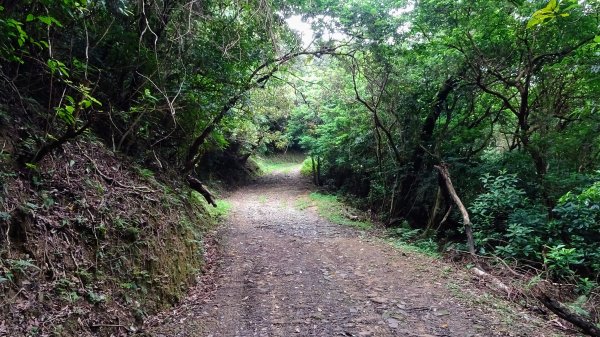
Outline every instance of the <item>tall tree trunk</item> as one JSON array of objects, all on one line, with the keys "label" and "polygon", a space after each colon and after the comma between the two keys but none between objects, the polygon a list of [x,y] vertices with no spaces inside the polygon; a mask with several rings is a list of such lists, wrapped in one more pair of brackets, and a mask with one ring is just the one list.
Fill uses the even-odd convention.
[{"label": "tall tree trunk", "polygon": [[[414,190],[420,185],[420,177],[424,163],[424,158],[426,154],[426,150],[431,144],[436,123],[444,109],[444,104],[450,94],[456,87],[458,83],[457,79],[450,77],[443,83],[432,102],[430,111],[421,129],[419,140],[415,145],[411,159],[411,165],[407,174],[402,179],[399,185],[398,199],[397,200],[400,210],[403,216],[408,216],[414,203],[415,195]],[[399,209],[393,205],[392,209]]]}]

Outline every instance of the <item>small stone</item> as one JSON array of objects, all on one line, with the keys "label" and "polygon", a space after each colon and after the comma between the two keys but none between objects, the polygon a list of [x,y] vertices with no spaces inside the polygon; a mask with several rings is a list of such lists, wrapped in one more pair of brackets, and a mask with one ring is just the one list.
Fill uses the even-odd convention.
[{"label": "small stone", "polygon": [[395,329],[399,327],[399,321],[395,319],[391,318],[390,317],[387,321],[389,327]]},{"label": "small stone", "polygon": [[387,302],[388,300],[387,298],[381,297],[374,297],[370,299],[372,300],[371,301],[375,303],[382,304]]}]

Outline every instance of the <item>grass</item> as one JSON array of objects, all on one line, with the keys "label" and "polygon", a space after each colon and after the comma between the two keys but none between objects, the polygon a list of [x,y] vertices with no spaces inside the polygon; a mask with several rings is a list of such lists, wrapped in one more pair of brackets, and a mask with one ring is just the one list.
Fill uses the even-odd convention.
[{"label": "grass", "polygon": [[424,239],[411,242],[407,242],[401,239],[393,237],[387,237],[384,241],[389,244],[398,249],[403,251],[420,253],[434,258],[440,258],[441,256],[438,251],[437,244],[431,239]]},{"label": "grass", "polygon": [[[349,208],[341,202],[339,201],[337,196],[333,195],[322,194],[317,192],[314,192],[309,195],[310,200],[317,206],[319,215],[336,224],[345,225],[364,230],[371,229],[374,225],[369,221],[360,220],[351,218],[349,212]],[[310,206],[310,202],[299,201],[296,206],[301,209],[304,209]]]},{"label": "grass", "polygon": [[304,210],[313,205],[313,203],[310,198],[301,198],[296,201],[295,206],[300,210]]},{"label": "grass", "polygon": [[303,154],[293,153],[284,154],[272,155],[267,157],[261,156],[257,156],[253,158],[255,162],[259,168],[262,174],[268,174],[274,172],[288,173],[296,169],[300,168],[305,157]]},{"label": "grass", "polygon": [[411,229],[408,223],[404,223],[399,227],[388,229],[387,234],[386,242],[397,248],[407,251],[422,253],[431,257],[439,258],[438,245],[432,238],[426,237],[421,237],[422,229]]},{"label": "grass", "polygon": [[216,201],[217,207],[214,207],[208,204],[203,196],[199,193],[193,190],[191,193],[192,200],[202,206],[206,210],[210,217],[218,221],[226,217],[231,209],[231,203],[225,200],[220,199]]},{"label": "grass", "polygon": [[208,207],[208,211],[213,218],[217,220],[220,220],[224,218],[228,215],[230,211],[232,206],[231,203],[225,200],[218,200],[216,201],[217,207]]},{"label": "grass", "polygon": [[503,322],[505,326],[511,326],[520,320],[520,313],[515,310],[508,302],[489,293],[485,292],[481,293],[470,289],[468,284],[460,284],[455,281],[449,281],[446,285],[447,288],[454,297],[471,307],[476,307],[485,308],[493,311],[496,316]]},{"label": "grass", "polygon": [[[316,206],[320,215],[335,224],[345,225],[364,230],[368,230],[373,228],[373,222],[356,219],[349,214],[357,212],[350,208],[340,201],[337,196],[314,192],[309,195],[309,198],[302,198],[297,200],[295,205],[298,209],[303,210],[312,206]],[[419,253],[436,258],[440,257],[437,244],[433,239],[429,238],[422,239],[418,238],[419,231],[404,227],[389,230],[383,241],[397,249],[408,252],[414,252]]]}]

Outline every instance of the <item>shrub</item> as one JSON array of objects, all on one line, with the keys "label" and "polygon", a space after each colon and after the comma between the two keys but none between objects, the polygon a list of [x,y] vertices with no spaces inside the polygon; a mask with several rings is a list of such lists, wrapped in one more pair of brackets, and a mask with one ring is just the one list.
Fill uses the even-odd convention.
[{"label": "shrub", "polygon": [[485,192],[476,197],[470,208],[473,216],[473,222],[474,238],[477,246],[480,247],[482,253],[504,241],[503,234],[507,232],[507,222],[510,215],[518,208],[522,206],[526,203],[527,199],[524,191],[516,187],[518,180],[515,174],[509,174],[505,171],[500,171],[498,176],[494,177],[489,174],[485,174],[481,179]]},{"label": "shrub", "polygon": [[504,244],[500,244],[496,248],[498,254],[504,257],[509,257],[519,259],[526,259],[530,261],[542,261],[542,252],[547,241],[543,239],[547,221],[547,215],[546,210],[542,207],[536,207],[528,209],[516,209],[509,217],[506,231],[503,235]]},{"label": "shrub", "polygon": [[308,176],[308,177],[312,176],[313,173],[312,162],[310,157],[307,157],[302,163],[301,170],[300,168],[300,173],[304,176]]},{"label": "shrub", "polygon": [[600,271],[600,181],[592,184],[579,193],[568,192],[560,198],[558,204],[553,211],[556,219],[549,223],[548,231],[556,236],[567,249],[577,249],[578,259],[581,259],[581,268],[584,273],[598,274]]}]

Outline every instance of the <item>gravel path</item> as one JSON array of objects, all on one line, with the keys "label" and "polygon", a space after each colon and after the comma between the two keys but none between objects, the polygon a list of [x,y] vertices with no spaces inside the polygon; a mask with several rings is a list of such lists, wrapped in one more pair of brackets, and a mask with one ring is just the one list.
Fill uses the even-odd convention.
[{"label": "gravel path", "polygon": [[238,190],[229,199],[233,207],[221,237],[221,252],[211,277],[206,279],[181,306],[167,314],[150,332],[155,337],[212,336],[400,336],[556,336],[546,324],[477,289],[467,274],[443,262],[415,253],[398,251],[380,240],[356,230],[330,223],[317,215],[313,206],[300,211],[296,206],[298,200],[306,197],[312,187],[296,172],[276,172],[261,179],[256,184]]}]

